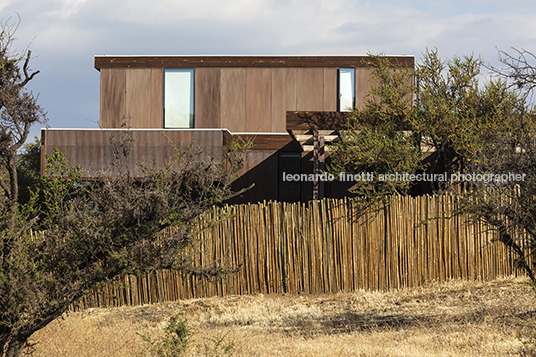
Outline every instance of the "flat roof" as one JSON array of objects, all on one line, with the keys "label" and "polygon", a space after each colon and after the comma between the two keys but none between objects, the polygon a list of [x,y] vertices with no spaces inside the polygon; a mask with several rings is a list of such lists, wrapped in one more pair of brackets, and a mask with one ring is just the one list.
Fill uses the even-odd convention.
[{"label": "flat roof", "polygon": [[[266,67],[270,68],[285,67],[335,67],[339,68],[344,67],[366,67],[371,60],[370,56],[258,56],[248,56],[230,55],[222,56],[216,55],[208,56],[148,56],[100,55],[95,57],[95,68],[99,70],[103,68],[183,68],[210,67]],[[414,68],[414,56],[386,56],[391,62],[394,67],[409,68]]]}]

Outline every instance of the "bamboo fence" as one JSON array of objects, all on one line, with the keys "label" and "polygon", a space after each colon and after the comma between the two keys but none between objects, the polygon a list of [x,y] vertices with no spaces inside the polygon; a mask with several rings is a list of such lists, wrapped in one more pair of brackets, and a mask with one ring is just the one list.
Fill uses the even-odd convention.
[{"label": "bamboo fence", "polygon": [[285,203],[275,202],[230,206],[212,212],[207,219],[212,220],[223,212],[231,216],[216,227],[199,232],[199,247],[189,253],[195,255],[196,263],[205,265],[218,264],[239,268],[237,272],[212,281],[165,270],[141,277],[126,276],[117,284],[107,286],[86,296],[77,307],[134,305],[203,297],[258,293],[330,293],[360,289],[384,290],[418,286],[433,281],[441,282],[451,279],[490,280],[500,276],[523,275],[523,271],[516,267],[513,256],[502,243],[494,241],[496,233],[479,223],[471,222],[468,217],[451,215],[455,207],[455,196],[398,197],[390,205],[374,211],[358,214],[356,206],[350,199],[327,199],[305,203]]}]

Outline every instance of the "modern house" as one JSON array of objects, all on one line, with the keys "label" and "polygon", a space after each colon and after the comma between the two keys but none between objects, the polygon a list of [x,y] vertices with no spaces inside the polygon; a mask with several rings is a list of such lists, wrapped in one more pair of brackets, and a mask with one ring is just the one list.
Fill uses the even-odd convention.
[{"label": "modern house", "polygon": [[[237,202],[254,202],[262,200],[305,201],[313,197],[313,182],[284,181],[283,174],[313,173],[313,133],[316,126],[318,142],[333,140],[345,119],[348,111],[361,104],[372,85],[366,63],[371,58],[363,56],[96,56],[95,67],[100,73],[100,129],[42,129],[42,155],[52,152],[55,147],[66,153],[69,165],[81,165],[84,169],[84,180],[96,179],[109,164],[111,158],[109,133],[125,131],[125,122],[134,137],[135,147],[132,155],[133,161],[161,164],[171,155],[173,148],[163,136],[162,132],[179,147],[184,147],[192,142],[207,155],[219,157],[227,152],[230,141],[238,137],[253,139],[254,146],[247,156],[245,167],[234,184],[238,190],[255,182],[255,187],[245,193]],[[347,186],[333,183],[323,189],[323,196],[337,197],[345,193]],[[395,67],[413,68],[415,59],[411,56],[389,57]]]}]

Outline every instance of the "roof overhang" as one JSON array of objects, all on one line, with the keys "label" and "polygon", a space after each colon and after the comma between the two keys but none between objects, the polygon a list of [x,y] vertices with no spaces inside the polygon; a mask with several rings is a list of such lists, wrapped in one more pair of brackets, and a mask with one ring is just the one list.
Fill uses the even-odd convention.
[{"label": "roof overhang", "polygon": [[[361,68],[370,66],[376,60],[368,56],[113,56],[106,55],[102,56],[95,56],[95,68],[99,70],[102,68],[187,68],[210,67],[278,67],[282,68],[289,67],[327,67],[335,67],[339,68],[344,67],[350,67]],[[404,68],[414,68],[414,56],[387,56],[393,67]]]}]

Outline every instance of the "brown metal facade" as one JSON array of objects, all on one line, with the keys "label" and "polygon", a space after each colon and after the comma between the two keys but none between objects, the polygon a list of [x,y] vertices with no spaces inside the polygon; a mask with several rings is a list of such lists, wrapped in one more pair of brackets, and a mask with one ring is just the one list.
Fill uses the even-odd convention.
[{"label": "brown metal facade", "polygon": [[[133,142],[133,148],[128,162],[132,176],[141,175],[141,165],[161,167],[165,165],[175,153],[175,148],[185,148],[193,142],[193,150],[202,150],[204,156],[222,160],[222,154],[227,152],[231,134],[225,129],[190,130],[176,129],[169,130],[133,129],[124,130],[104,129],[42,129],[42,164],[46,154],[51,155],[56,147],[65,154],[68,166],[73,167],[78,165],[83,168],[82,178],[88,180],[103,178],[116,174],[116,169],[111,165],[113,156],[113,142],[119,140],[124,136],[130,137]],[[44,174],[44,165],[41,166],[42,174]]]},{"label": "brown metal facade", "polygon": [[[336,111],[338,97],[337,68],[196,68],[194,76],[195,103],[194,128],[225,128],[233,132],[285,132],[286,124],[286,112],[291,111]],[[164,128],[163,109],[164,86],[163,79],[163,68],[129,69],[101,69],[101,99],[100,122],[101,128],[120,128],[125,125],[134,128]],[[364,96],[361,88],[356,88],[357,98]]]},{"label": "brown metal facade", "polygon": [[[370,58],[366,56],[125,56],[95,56],[95,68],[100,71],[100,130],[44,130],[42,136],[43,155],[52,152],[55,146],[66,153],[70,165],[81,165],[85,170],[85,179],[95,179],[109,166],[111,159],[110,135],[117,135],[120,131],[108,130],[129,127],[131,134],[135,136],[135,148],[131,164],[142,163],[163,164],[172,154],[172,146],[162,137],[162,131],[179,147],[184,147],[192,142],[206,154],[220,157],[234,135],[252,139],[254,144],[248,155],[242,175],[235,183],[235,188],[240,189],[254,183],[254,188],[235,200],[235,203],[282,199],[278,190],[281,166],[282,153],[294,152],[297,156],[303,173],[311,173],[312,159],[310,153],[302,151],[302,147],[287,134],[288,124],[300,126],[305,131],[312,120],[304,122],[302,116],[311,113],[313,123],[330,117],[338,127],[344,124],[346,114],[338,113],[338,68],[355,68],[356,106],[362,105],[365,97],[372,85],[366,63]],[[177,130],[164,128],[164,72],[165,68],[194,68],[194,128]],[[390,57],[393,67],[414,68],[413,56]],[[310,200],[309,183],[301,186],[301,200]]]},{"label": "brown metal facade", "polygon": [[[369,57],[363,56],[315,56],[295,57],[273,56],[268,57],[216,56],[138,57],[96,56],[94,65],[101,72],[101,101],[100,122],[102,128],[119,128],[125,124],[133,128],[164,128],[163,109],[164,86],[163,77],[163,68],[194,68],[194,78],[195,128],[226,128],[232,132],[285,132],[287,111],[337,111],[338,95],[338,68],[356,67],[356,105],[362,105],[365,97],[372,85],[369,72],[364,66]],[[390,57],[394,67],[413,67],[413,57]]]}]

